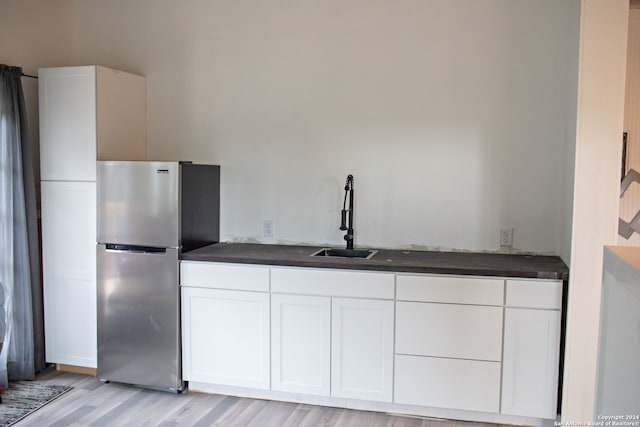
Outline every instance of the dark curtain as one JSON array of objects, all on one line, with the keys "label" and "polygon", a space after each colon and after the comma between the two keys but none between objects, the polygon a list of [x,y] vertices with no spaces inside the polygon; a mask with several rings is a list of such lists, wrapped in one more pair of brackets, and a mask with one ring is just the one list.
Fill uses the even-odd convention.
[{"label": "dark curtain", "polygon": [[42,321],[42,293],[40,281],[39,247],[34,176],[28,134],[24,99],[21,82],[22,70],[18,67],[0,65],[0,340],[2,344],[0,352],[0,384],[6,386],[8,379],[33,379],[36,372],[44,367],[44,341]]}]

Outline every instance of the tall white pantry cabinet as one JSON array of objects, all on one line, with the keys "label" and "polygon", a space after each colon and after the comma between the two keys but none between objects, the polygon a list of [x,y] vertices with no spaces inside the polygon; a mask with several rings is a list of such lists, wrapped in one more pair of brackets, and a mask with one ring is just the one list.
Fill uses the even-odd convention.
[{"label": "tall white pantry cabinet", "polygon": [[89,368],[97,367],[96,315],[96,160],[144,160],[146,155],[146,83],[143,77],[98,66],[46,68],[38,70],[41,166],[41,202],[46,362]]}]

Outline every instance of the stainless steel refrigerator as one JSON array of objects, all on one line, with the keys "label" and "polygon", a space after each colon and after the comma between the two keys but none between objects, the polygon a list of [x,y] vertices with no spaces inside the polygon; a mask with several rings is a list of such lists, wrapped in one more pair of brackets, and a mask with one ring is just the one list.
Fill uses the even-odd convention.
[{"label": "stainless steel refrigerator", "polygon": [[120,161],[97,161],[97,255],[98,377],[105,381],[112,381],[180,392],[183,388],[181,371],[180,326],[179,260],[181,253],[219,241],[219,201],[220,167],[212,165],[200,165],[182,162]]}]

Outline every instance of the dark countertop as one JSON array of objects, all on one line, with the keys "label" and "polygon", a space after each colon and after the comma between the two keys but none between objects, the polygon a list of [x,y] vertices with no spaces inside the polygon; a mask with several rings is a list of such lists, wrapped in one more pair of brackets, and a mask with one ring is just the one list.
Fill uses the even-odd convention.
[{"label": "dark countertop", "polygon": [[309,256],[322,247],[310,246],[279,245],[236,243],[218,243],[182,254],[182,260],[304,267],[424,273],[530,278],[543,279],[568,279],[569,269],[559,257],[553,256],[500,254],[494,253],[454,252],[440,252],[409,250],[397,250],[379,249],[377,254],[371,259],[355,259],[316,257]]}]

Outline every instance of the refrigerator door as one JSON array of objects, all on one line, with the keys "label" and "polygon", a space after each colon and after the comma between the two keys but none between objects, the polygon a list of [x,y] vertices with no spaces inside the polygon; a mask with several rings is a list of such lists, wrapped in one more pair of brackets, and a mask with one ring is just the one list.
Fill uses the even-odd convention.
[{"label": "refrigerator door", "polygon": [[97,249],[98,274],[97,278],[98,354],[98,365],[97,374],[100,379],[171,390],[181,390],[183,386],[181,372],[179,316],[178,250],[173,248],[148,252],[132,250],[108,249],[111,245],[98,244]]},{"label": "refrigerator door", "polygon": [[176,162],[117,161],[97,161],[97,241],[101,243],[114,243],[158,247],[178,247],[180,239],[179,232],[180,216],[179,209],[180,201],[179,184],[180,164]]}]

